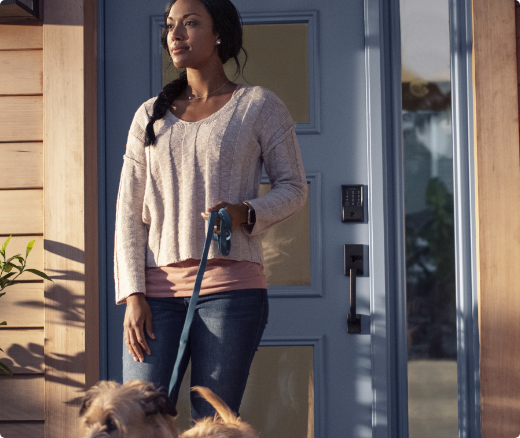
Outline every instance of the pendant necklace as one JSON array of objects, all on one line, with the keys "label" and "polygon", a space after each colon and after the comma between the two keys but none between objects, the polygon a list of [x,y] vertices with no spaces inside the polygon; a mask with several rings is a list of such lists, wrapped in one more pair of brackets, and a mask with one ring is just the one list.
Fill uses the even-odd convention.
[{"label": "pendant necklace", "polygon": [[188,95],[187,91],[185,88],[185,93],[189,100],[196,99],[200,99],[208,97],[214,94],[224,87],[229,81],[229,80],[225,82],[219,87],[219,88],[212,92],[204,96],[199,96],[191,95],[193,96]]}]

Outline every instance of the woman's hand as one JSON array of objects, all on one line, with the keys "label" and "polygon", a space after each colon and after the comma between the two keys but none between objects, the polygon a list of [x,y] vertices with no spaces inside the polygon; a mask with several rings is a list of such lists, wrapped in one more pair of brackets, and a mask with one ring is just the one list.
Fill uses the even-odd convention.
[{"label": "woman's hand", "polygon": [[152,313],[143,293],[137,293],[130,296],[126,299],[126,309],[124,321],[124,338],[127,349],[136,361],[144,362],[144,358],[143,349],[149,356],[151,352],[146,341],[144,331],[144,329],[150,338],[155,339],[152,326]]},{"label": "woman's hand", "polygon": [[[229,215],[232,223],[232,232],[241,225],[247,222],[248,207],[245,203],[236,204],[232,204],[221,201],[214,206],[207,209],[206,212],[201,213],[202,217],[208,221],[210,212],[218,212],[221,208],[225,208]],[[217,216],[216,227],[216,234],[220,234],[220,216]]]}]

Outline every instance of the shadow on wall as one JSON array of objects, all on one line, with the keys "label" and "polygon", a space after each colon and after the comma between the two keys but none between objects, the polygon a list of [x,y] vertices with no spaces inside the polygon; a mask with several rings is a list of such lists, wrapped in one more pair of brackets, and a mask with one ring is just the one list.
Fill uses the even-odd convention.
[{"label": "shadow on wall", "polygon": [[[45,250],[66,260],[67,267],[73,266],[73,269],[60,269],[60,264],[54,264],[58,269],[45,269],[46,273],[51,277],[54,283],[49,283],[44,293],[46,318],[54,327],[53,332],[64,333],[57,339],[45,339],[43,327],[26,326],[27,328],[18,327],[16,337],[10,338],[11,344],[2,355],[2,361],[13,370],[15,376],[40,376],[45,374],[45,381],[70,388],[69,397],[64,403],[71,406],[78,406],[85,387],[85,369],[86,355],[84,351],[85,303],[85,295],[75,290],[77,285],[85,281],[84,268],[84,251],[73,246],[45,239],[44,244]],[[41,300],[22,300],[16,302],[20,310],[43,309]],[[77,339],[76,346],[71,353],[63,350],[63,340],[68,337],[67,344],[71,343],[70,337]]]},{"label": "shadow on wall", "polygon": [[[48,340],[44,340],[44,333],[42,329],[35,329],[23,330],[20,337],[6,349],[1,361],[11,368],[15,375],[32,375],[45,374],[46,381],[74,388],[78,396],[64,402],[68,405],[78,405],[85,387],[84,378],[85,363],[86,359],[85,352],[78,352],[74,354],[65,354],[53,351],[52,344],[49,348]],[[62,326],[64,331],[72,327],[84,327],[84,297],[78,296],[74,294],[66,288],[60,285],[55,285],[45,292],[46,304],[46,312],[51,312],[57,315],[53,323]],[[51,275],[51,279],[81,279],[84,275],[73,272],[61,272],[57,275]],[[41,302],[35,301],[21,301],[20,305],[24,308],[36,308],[41,309]]]}]

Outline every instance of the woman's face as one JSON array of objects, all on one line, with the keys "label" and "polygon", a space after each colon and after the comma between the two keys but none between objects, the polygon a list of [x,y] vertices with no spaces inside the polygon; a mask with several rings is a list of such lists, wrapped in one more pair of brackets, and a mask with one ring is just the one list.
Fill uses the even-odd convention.
[{"label": "woman's face", "polygon": [[168,46],[174,65],[178,68],[192,68],[199,69],[207,65],[210,61],[214,61],[213,57],[219,59],[217,42],[218,36],[213,33],[213,22],[210,15],[202,3],[198,0],[177,0],[171,8],[167,21],[168,35],[167,40]]}]

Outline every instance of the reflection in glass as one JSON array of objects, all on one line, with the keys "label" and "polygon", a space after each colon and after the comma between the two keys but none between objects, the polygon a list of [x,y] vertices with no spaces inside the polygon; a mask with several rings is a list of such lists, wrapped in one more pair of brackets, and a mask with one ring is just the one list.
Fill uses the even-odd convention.
[{"label": "reflection in glass", "polygon": [[[314,438],[314,387],[313,364],[313,346],[278,346],[276,347],[260,347],[254,358],[241,407],[240,415],[242,419],[250,424],[259,432],[261,437],[298,438]],[[190,373],[189,366],[180,389],[179,400],[177,404],[179,430],[185,430],[190,427],[189,389]]]},{"label": "reflection in glass", "polygon": [[[258,85],[262,86],[274,92],[287,106],[295,122],[300,123],[309,123],[309,73],[308,42],[308,23],[292,23],[270,24],[249,24],[243,26],[243,35],[244,47],[248,54],[248,58],[244,70],[244,74],[236,78],[236,66],[234,61],[230,61],[225,65],[227,76],[236,83]],[[179,71],[170,64],[170,60],[167,52],[163,49],[162,54],[163,86],[170,82],[178,76]],[[244,57],[242,53],[239,58],[244,65]]]},{"label": "reflection in glass", "polygon": [[314,388],[313,365],[313,346],[282,346],[280,347],[261,347],[255,356],[241,408],[241,416],[260,432],[260,436],[268,437],[291,438],[295,437],[314,438]]},{"label": "reflection in glass", "polygon": [[405,195],[407,318],[409,414],[409,438],[458,437],[456,300],[454,250],[453,171],[453,153],[452,148],[449,26],[448,0],[433,2],[422,0],[401,0],[403,133],[404,151]]},{"label": "reflection in glass", "polygon": [[[268,286],[306,286],[311,285],[310,236],[310,211],[309,190],[306,204],[301,210],[291,217],[262,233],[262,241],[264,257],[264,271],[266,275]],[[263,196],[270,191],[270,184],[261,184],[258,196]]]}]

